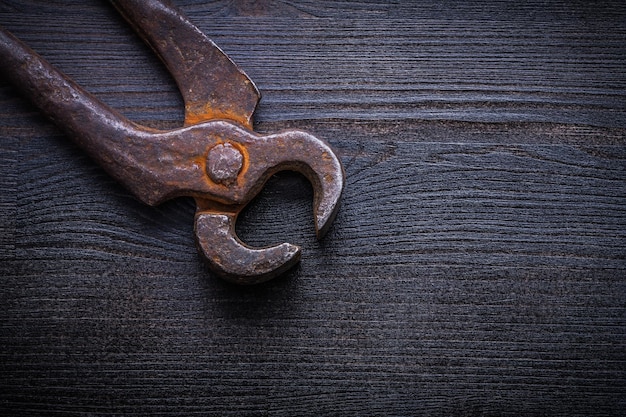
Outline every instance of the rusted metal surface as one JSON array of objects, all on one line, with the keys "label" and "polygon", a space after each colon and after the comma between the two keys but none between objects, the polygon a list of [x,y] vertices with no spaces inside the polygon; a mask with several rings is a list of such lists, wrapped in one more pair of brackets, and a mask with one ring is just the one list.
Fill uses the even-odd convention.
[{"label": "rusted metal surface", "polygon": [[131,24],[156,51],[172,73],[184,97],[186,109],[185,126],[174,130],[160,131],[137,125],[103,103],[53,67],[10,33],[0,28],[0,71],[111,175],[143,202],[152,206],[179,196],[194,196],[198,207],[195,220],[196,243],[214,272],[228,280],[242,284],[263,282],[276,276],[293,266],[300,259],[300,248],[287,243],[268,248],[256,249],[248,247],[237,238],[234,228],[238,212],[257,195],[271,175],[284,169],[303,173],[313,185],[315,227],[319,239],[326,233],[336,214],[345,179],[341,162],[325,142],[305,132],[289,131],[271,135],[258,135],[251,130],[253,112],[259,99],[257,88],[236,65],[177,10],[162,1],[112,1]]},{"label": "rusted metal surface", "polygon": [[222,119],[233,120],[252,130],[252,116],[260,98],[257,88],[244,72],[220,49],[167,0],[110,0],[113,4],[135,30],[162,60],[176,81],[185,103],[185,124],[189,125],[209,120]]}]

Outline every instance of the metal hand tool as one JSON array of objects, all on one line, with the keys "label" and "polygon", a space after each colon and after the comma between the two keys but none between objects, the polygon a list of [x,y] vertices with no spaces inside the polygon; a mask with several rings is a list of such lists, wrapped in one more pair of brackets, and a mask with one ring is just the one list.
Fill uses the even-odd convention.
[{"label": "metal hand tool", "polygon": [[336,214],[345,179],[341,162],[325,142],[305,132],[293,130],[269,135],[260,135],[252,132],[252,116],[260,96],[254,83],[210,40],[169,3],[155,0],[112,0],[113,4],[160,57],[177,82],[185,103],[185,118],[183,127],[167,131],[155,130],[132,122],[91,95],[4,29],[0,28],[0,71],[112,176],[146,204],[155,205],[178,196],[191,196],[196,200],[195,233],[198,247],[213,271],[227,280],[242,284],[253,284],[273,278],[296,264],[300,258],[300,247],[287,243],[265,248],[249,248],[237,238],[234,227],[238,213],[259,193],[268,178],[278,171],[291,170],[304,174],[313,185],[315,227],[319,239],[326,233]]}]

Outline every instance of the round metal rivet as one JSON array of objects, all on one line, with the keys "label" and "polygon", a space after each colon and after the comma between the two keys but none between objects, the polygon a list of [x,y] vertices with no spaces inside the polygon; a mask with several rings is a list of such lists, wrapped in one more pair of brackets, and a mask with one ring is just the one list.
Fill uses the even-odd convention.
[{"label": "round metal rivet", "polygon": [[207,158],[207,173],[213,182],[221,184],[229,184],[235,181],[243,165],[243,156],[239,149],[238,149],[229,143],[215,145],[209,152]]}]

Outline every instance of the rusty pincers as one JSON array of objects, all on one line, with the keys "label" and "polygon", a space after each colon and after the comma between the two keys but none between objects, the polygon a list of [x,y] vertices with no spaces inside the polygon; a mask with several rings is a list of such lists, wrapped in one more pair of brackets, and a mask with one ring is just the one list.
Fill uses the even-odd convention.
[{"label": "rusty pincers", "polygon": [[260,97],[256,86],[222,51],[171,4],[155,0],[111,0],[114,5],[130,24],[161,58],[176,81],[185,102],[185,119],[182,127],[167,131],[157,130],[134,123],[87,92],[4,29],[0,28],[0,71],[111,175],[145,204],[154,205],[179,196],[191,196],[196,200],[195,233],[198,247],[213,271],[224,279],[241,284],[253,284],[268,280],[287,270],[300,260],[300,248],[289,243],[263,248],[251,248],[240,241],[234,232],[237,215],[260,191],[269,177],[278,171],[291,170],[304,174],[313,185],[315,227],[319,239],[326,233],[336,214],[346,178],[341,163],[327,143],[305,132],[294,130],[268,135],[256,134],[252,129],[252,116]]}]

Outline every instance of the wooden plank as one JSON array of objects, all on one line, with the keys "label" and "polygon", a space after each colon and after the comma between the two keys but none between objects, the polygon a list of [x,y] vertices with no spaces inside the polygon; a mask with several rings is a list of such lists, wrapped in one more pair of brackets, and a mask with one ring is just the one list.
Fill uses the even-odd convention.
[{"label": "wooden plank", "polygon": [[[626,146],[626,10],[619,1],[590,5],[561,2],[457,2],[442,8],[437,2],[276,2],[179,1],[189,16],[239,63],[258,84],[264,96],[256,118],[257,131],[302,128],[330,141],[345,164],[348,181],[341,211],[327,239],[314,241],[310,187],[302,177],[286,173],[276,176],[238,222],[238,234],[254,246],[287,241],[303,245],[303,264],[280,279],[254,288],[238,288],[212,277],[198,256],[192,239],[193,203],[183,198],[152,209],[138,203],[0,79],[0,275],[0,415],[518,415],[621,415],[626,404]],[[98,96],[137,121],[164,129],[182,123],[182,102],[169,75],[106,3],[10,0],[0,4],[0,22]]]},{"label": "wooden plank", "polygon": [[[626,9],[616,4],[608,21],[601,8],[588,10],[586,18],[570,6],[560,5],[569,12],[553,13],[560,7],[537,4],[533,14],[524,9],[491,15],[489,7],[469,13],[448,11],[443,17],[435,18],[419,7],[403,11],[408,17],[333,18],[289,17],[226,17],[214,15],[221,9],[216,7],[202,13],[203,5],[186,8],[194,21],[236,60],[258,84],[264,96],[257,120],[342,119],[435,119],[492,122],[545,122],[626,128],[625,96],[626,48]],[[86,6],[64,5],[35,15],[26,6],[20,14],[9,13],[2,22],[87,88],[135,119],[181,120],[181,111],[175,86],[157,60],[105,3]]]},{"label": "wooden plank", "polygon": [[15,142],[12,138],[4,138],[0,143],[0,166],[2,166],[2,173],[7,172],[0,181],[0,211],[3,215],[0,219],[0,253],[0,259],[9,259],[15,256],[15,244],[16,238],[15,234],[16,228],[15,222],[17,213],[17,197],[16,193],[18,177],[17,172],[17,154]]}]

